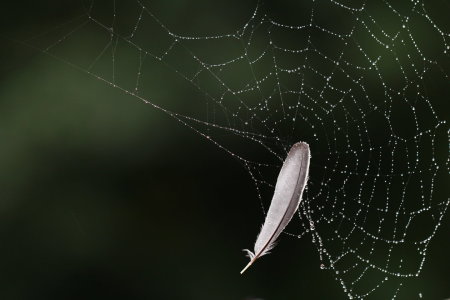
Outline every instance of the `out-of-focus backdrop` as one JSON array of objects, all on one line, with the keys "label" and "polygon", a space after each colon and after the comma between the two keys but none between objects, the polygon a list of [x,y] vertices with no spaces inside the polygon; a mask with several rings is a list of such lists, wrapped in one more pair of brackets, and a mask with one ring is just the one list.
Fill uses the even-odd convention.
[{"label": "out-of-focus backdrop", "polygon": [[[241,249],[251,247],[264,217],[252,180],[242,163],[197,133],[160,111],[86,73],[87,66],[80,70],[67,63],[66,58],[83,61],[86,48],[97,40],[84,39],[83,43],[70,43],[54,52],[55,56],[45,53],[30,39],[55,28],[82,13],[86,4],[81,1],[46,1],[11,2],[2,4],[0,35],[0,299],[308,299],[346,299],[345,295],[331,273],[320,269],[320,260],[310,238],[299,239],[284,236],[271,255],[263,258],[243,276],[238,273],[247,262]],[[167,1],[156,8],[166,23],[197,35],[238,27],[252,12],[256,3],[201,1]],[[426,299],[442,299],[450,296],[449,246],[450,220],[447,216],[430,246],[421,279],[416,284]],[[170,109],[181,112],[190,104],[190,95],[173,89],[173,83],[157,77],[147,79],[161,91],[170,90]],[[448,94],[443,94],[438,104],[440,116],[448,119]],[[284,15],[293,21],[300,12],[285,10]],[[443,11],[449,11],[448,2],[433,5],[444,5]],[[273,10],[276,14],[280,8],[273,3]],[[239,150],[240,145],[234,145],[233,152]]]}]

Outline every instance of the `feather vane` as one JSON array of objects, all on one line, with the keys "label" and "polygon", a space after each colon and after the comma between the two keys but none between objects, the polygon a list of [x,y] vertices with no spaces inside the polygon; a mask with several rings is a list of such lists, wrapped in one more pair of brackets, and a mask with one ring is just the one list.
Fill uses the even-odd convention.
[{"label": "feather vane", "polygon": [[257,237],[254,247],[254,252],[244,249],[250,259],[250,261],[241,272],[241,274],[247,270],[258,258],[269,253],[273,248],[278,237],[290,221],[297,210],[301,201],[303,192],[306,186],[309,172],[310,156],[309,144],[302,142],[298,142],[292,146],[285,160],[278,176],[273,197],[263,225]]}]

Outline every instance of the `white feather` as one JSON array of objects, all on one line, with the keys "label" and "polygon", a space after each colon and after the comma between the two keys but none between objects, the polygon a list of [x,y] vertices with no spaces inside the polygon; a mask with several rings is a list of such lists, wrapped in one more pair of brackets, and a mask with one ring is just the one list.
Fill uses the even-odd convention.
[{"label": "white feather", "polygon": [[268,253],[275,245],[275,241],[290,221],[298,208],[307,182],[309,170],[310,156],[309,144],[300,141],[292,146],[282,167],[278,176],[273,197],[263,225],[254,246],[254,252],[244,248],[250,260],[246,267],[241,271],[241,274],[255,262],[260,257]]}]

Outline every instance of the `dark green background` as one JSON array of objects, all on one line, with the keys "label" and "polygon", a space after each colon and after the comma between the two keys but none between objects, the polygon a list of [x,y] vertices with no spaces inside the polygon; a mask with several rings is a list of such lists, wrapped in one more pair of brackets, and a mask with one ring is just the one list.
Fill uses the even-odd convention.
[{"label": "dark green background", "polygon": [[[0,76],[0,299],[317,299],[345,299],[345,295],[330,273],[320,270],[318,255],[309,238],[298,240],[284,236],[274,252],[259,262],[242,277],[238,273],[247,261],[240,249],[251,246],[263,217],[251,178],[241,163],[196,133],[167,115],[67,64],[34,48],[36,44],[26,42],[27,38],[60,24],[81,12],[80,1],[29,1],[24,3],[2,4]],[[242,24],[254,7],[254,3],[234,3],[167,1],[155,10],[166,14],[169,25],[175,18],[179,27],[199,35]],[[447,216],[431,245],[422,275],[413,285],[424,294],[424,299],[443,299],[450,296],[449,245],[450,222]],[[85,44],[72,45],[54,54],[64,59],[82,57]],[[448,95],[443,86],[439,101],[440,115],[448,119]],[[284,10],[285,18],[295,19],[298,11]],[[276,14],[282,5],[274,2],[267,5]],[[170,82],[157,82],[162,90],[172,88]],[[169,105],[177,109],[177,99],[186,96],[181,94]]]}]

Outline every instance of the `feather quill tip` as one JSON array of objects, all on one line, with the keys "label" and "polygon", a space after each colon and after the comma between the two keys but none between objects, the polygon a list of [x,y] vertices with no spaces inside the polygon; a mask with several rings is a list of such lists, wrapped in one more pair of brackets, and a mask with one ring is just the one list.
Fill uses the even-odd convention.
[{"label": "feather quill tip", "polygon": [[247,249],[243,249],[243,251],[247,253],[247,255],[250,259],[250,262],[245,266],[243,270],[241,270],[240,274],[242,274],[253,264],[256,259],[255,254],[251,251]]},{"label": "feather quill tip", "polygon": [[244,267],[245,268],[241,270],[240,274],[242,274],[253,264],[256,259],[254,258]]}]

